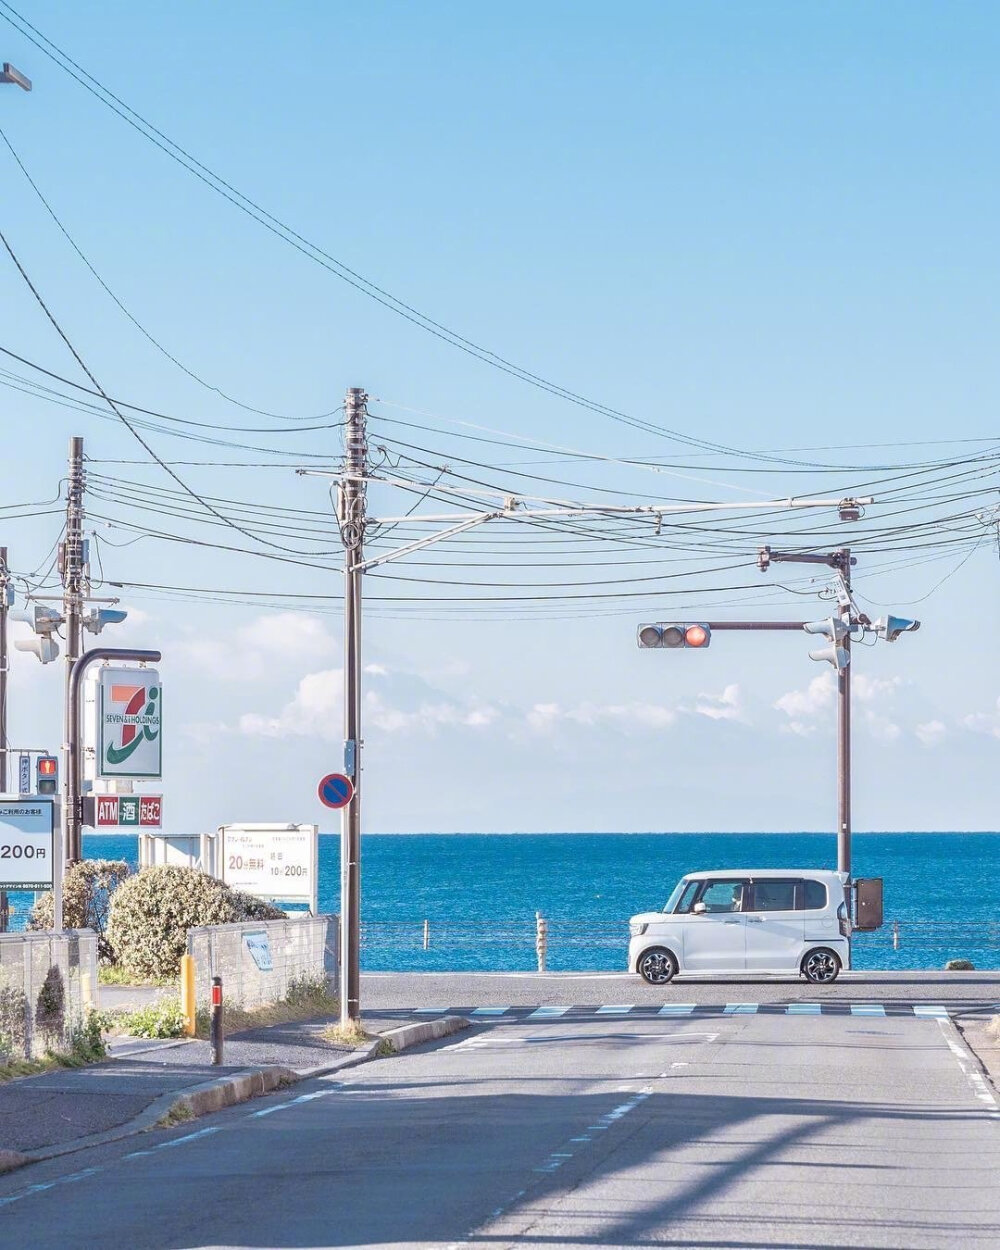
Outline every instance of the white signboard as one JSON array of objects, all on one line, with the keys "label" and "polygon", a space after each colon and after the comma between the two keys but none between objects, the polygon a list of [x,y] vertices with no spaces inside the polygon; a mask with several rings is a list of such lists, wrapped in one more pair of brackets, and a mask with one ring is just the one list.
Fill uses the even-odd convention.
[{"label": "white signboard", "polygon": [[100,670],[97,702],[96,773],[97,778],[160,778],[162,774],[162,691],[157,671],[146,668],[104,668]]},{"label": "white signboard", "polygon": [[19,778],[18,793],[23,796],[29,794],[31,789],[31,759],[29,755],[22,753],[19,757]]},{"label": "white signboard", "polygon": [[21,800],[0,800],[0,890],[51,890],[53,885],[53,868],[55,857],[54,834],[54,800],[47,798],[32,798]]},{"label": "white signboard", "polygon": [[246,824],[221,826],[221,879],[229,886],[275,902],[306,903],[314,914],[318,909],[318,825]]}]

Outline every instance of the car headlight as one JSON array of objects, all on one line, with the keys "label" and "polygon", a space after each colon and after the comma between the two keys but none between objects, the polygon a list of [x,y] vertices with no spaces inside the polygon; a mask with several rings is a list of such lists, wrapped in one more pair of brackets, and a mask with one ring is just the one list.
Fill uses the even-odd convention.
[{"label": "car headlight", "polygon": [[644,934],[648,928],[648,924],[634,921],[630,921],[630,937],[640,936]]}]

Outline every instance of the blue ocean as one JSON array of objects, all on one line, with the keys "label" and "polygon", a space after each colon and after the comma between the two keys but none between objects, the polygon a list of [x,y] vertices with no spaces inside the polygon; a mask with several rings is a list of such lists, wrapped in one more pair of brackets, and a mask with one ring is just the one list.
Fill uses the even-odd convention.
[{"label": "blue ocean", "polygon": [[[548,920],[548,967],[552,970],[619,970],[624,966],[629,915],[662,906],[676,880],[688,871],[742,867],[835,868],[836,852],[833,834],[564,834],[365,835],[362,845],[362,970],[533,970],[536,966],[535,913]],[[1000,968],[1000,835],[987,833],[864,833],[853,836],[853,875],[884,878],[886,925],[876,934],[855,936],[854,959],[856,968],[940,969],[948,958],[970,958],[978,968]],[[339,836],[325,833],[320,839],[320,908],[339,911]],[[85,835],[84,855],[137,861],[135,836]]]}]

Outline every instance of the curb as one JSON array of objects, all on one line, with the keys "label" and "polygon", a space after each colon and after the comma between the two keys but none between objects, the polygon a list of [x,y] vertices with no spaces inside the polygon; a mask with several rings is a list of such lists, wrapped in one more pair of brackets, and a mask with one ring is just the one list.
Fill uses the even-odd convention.
[{"label": "curb", "polygon": [[429,1041],[436,1040],[464,1029],[471,1027],[471,1021],[462,1016],[444,1016],[433,1020],[406,1025],[380,1034],[380,1042],[388,1043],[394,1053]]},{"label": "curb", "polygon": [[0,1150],[0,1175],[30,1163],[54,1158],[123,1139],[158,1127],[166,1117],[176,1116],[178,1123],[203,1116],[272,1092],[281,1086],[328,1075],[370,1061],[387,1042],[393,1053],[443,1037],[469,1027],[471,1023],[464,1017],[447,1016],[428,1021],[402,1026],[379,1035],[352,1053],[313,1068],[293,1069],[278,1065],[249,1069],[191,1087],[186,1090],[162,1095],[131,1121],[107,1131],[22,1154],[15,1151]]}]

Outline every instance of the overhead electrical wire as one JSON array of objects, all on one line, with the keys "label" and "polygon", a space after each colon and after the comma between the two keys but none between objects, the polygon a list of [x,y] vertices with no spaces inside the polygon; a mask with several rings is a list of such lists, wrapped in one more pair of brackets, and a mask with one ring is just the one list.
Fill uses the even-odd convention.
[{"label": "overhead electrical wire", "polygon": [[755,460],[794,463],[778,457],[729,446],[671,429],[593,400],[530,371],[438,322],[368,279],[282,221],[191,154],[93,76],[5,0],[0,0],[0,16],[80,85],[146,139],[217,194],[269,231],[364,295],[433,336],[481,362],[542,391],[617,422],[683,445],[714,452],[724,452]]}]

